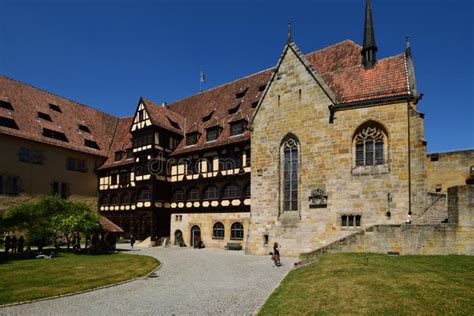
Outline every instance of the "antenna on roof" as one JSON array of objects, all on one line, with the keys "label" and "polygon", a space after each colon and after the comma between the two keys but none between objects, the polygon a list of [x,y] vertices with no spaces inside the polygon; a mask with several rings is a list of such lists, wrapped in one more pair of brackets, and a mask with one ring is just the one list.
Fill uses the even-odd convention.
[{"label": "antenna on roof", "polygon": [[202,68],[202,66],[200,66],[200,87],[199,91],[201,92],[202,90],[202,86],[205,82],[205,76],[204,72]]}]

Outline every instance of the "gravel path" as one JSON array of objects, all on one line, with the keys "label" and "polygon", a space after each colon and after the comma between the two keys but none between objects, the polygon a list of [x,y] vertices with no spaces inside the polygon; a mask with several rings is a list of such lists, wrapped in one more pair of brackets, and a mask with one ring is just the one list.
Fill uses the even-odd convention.
[{"label": "gravel path", "polygon": [[[0,308],[0,315],[146,315],[223,315],[246,315],[254,313],[261,305],[292,267],[295,258],[282,258],[282,267],[274,267],[269,256],[258,256],[246,255],[241,251],[227,251],[219,249],[196,249],[172,247],[167,248],[160,247],[139,250],[132,253],[153,256],[162,262],[163,266],[157,273],[158,277],[139,280],[108,288],[71,296],[10,307]],[[120,244],[120,248],[127,247]]]}]

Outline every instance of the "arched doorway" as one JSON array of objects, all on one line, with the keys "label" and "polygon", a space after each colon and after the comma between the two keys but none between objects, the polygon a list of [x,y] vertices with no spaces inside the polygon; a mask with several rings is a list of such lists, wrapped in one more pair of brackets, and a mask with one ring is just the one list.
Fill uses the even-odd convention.
[{"label": "arched doorway", "polygon": [[190,239],[191,245],[195,248],[199,248],[199,246],[201,239],[201,231],[199,226],[195,225],[191,228],[191,234]]},{"label": "arched doorway", "polygon": [[181,230],[176,230],[175,233],[175,245],[177,245],[183,247],[185,246],[183,235]]}]

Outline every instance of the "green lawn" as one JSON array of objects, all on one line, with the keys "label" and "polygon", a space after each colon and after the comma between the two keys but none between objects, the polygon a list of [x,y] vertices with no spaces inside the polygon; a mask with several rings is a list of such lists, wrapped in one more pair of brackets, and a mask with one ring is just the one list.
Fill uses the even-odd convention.
[{"label": "green lawn", "polygon": [[[474,315],[474,256],[405,256],[393,257],[375,254],[329,254],[322,257],[320,262],[290,272],[266,302],[258,315],[332,315],[336,314],[405,315],[444,315],[448,314],[467,315]],[[368,256],[368,265],[364,264]]]},{"label": "green lawn", "polygon": [[55,258],[47,259],[13,260],[0,262],[0,304],[24,301],[42,298],[62,294],[76,292],[118,282],[145,275],[161,264],[152,257],[122,254],[80,255],[69,253],[60,253]]}]

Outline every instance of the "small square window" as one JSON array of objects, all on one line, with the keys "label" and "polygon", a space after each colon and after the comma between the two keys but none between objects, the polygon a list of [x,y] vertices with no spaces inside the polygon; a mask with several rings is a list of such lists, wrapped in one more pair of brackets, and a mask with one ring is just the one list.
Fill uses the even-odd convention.
[{"label": "small square window", "polygon": [[194,132],[186,135],[186,144],[187,146],[196,144],[198,140],[198,133]]},{"label": "small square window", "polygon": [[121,160],[123,156],[123,152],[122,151],[119,151],[115,152],[115,161],[119,161]]},{"label": "small square window", "polygon": [[218,127],[215,127],[207,129],[206,140],[206,141],[210,141],[217,140],[219,136],[220,128]]},{"label": "small square window", "polygon": [[242,134],[244,133],[245,123],[244,121],[237,121],[239,122],[235,122],[231,123],[230,130],[230,135],[232,136]]},{"label": "small square window", "polygon": [[132,149],[127,149],[126,154],[126,159],[130,159],[133,158],[133,153]]}]

